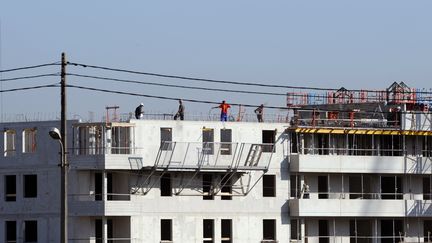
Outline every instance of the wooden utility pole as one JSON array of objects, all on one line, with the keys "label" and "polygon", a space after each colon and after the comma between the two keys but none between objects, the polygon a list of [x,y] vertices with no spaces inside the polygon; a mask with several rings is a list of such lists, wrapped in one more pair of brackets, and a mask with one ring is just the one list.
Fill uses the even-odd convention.
[{"label": "wooden utility pole", "polygon": [[66,67],[67,63],[66,60],[65,53],[62,53],[61,58],[61,132],[61,143],[63,147],[61,157],[62,155],[61,162],[61,236],[60,243],[68,243],[68,202],[67,198],[68,194],[68,173],[67,150],[67,129],[66,106]]}]

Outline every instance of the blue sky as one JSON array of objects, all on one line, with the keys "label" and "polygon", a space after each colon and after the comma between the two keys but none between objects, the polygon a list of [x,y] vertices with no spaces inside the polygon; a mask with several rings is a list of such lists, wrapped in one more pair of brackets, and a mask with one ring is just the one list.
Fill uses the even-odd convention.
[{"label": "blue sky", "polygon": [[[404,81],[411,86],[421,88],[431,88],[432,64],[432,1],[389,1],[241,1],[186,1],[4,1],[0,3],[1,38],[0,57],[0,70],[30,65],[59,61],[61,52],[66,52],[68,61],[150,72],[217,79],[300,86],[310,86],[336,88],[343,86],[349,89],[385,89],[394,81]],[[220,101],[224,99],[229,102],[281,106],[285,104],[285,97],[254,96],[219,92],[194,91],[139,85],[134,85],[70,77],[67,83],[154,95]],[[177,102],[146,98],[98,93],[73,89],[68,89],[68,112],[86,117],[89,111],[103,114],[106,105],[119,105],[121,113],[131,112],[138,103],[143,102],[147,111],[168,113],[176,110]],[[0,96],[2,114],[27,114],[60,112],[59,90],[54,88],[40,90],[6,93]],[[202,84],[180,80],[173,80],[142,76],[136,76],[68,67],[70,72],[165,83],[285,93],[289,90],[253,88],[223,85]],[[58,82],[58,77],[1,83],[3,89]],[[1,74],[2,79],[26,75],[59,72],[58,66],[44,69]],[[187,111],[208,113],[209,105],[186,104]]]}]

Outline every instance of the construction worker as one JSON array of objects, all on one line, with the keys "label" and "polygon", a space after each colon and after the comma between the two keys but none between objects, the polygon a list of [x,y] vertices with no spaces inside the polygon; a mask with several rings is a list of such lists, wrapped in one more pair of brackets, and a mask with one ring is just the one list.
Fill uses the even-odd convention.
[{"label": "construction worker", "polygon": [[226,100],[223,100],[221,104],[218,106],[212,108],[220,108],[221,110],[220,120],[223,121],[227,121],[227,117],[228,109],[232,107],[224,101]]},{"label": "construction worker", "polygon": [[254,111],[257,116],[258,122],[263,122],[263,110],[264,106],[262,103],[259,107],[254,110]]},{"label": "construction worker", "polygon": [[178,120],[176,119],[180,118],[180,120],[184,120],[184,108],[185,110],[183,103],[182,105],[182,100],[180,99],[179,101],[179,105],[178,110],[174,117],[174,120]]},{"label": "construction worker", "polygon": [[144,114],[143,103],[139,103],[141,104],[137,107],[136,107],[135,111],[135,115],[136,119],[143,119]]}]

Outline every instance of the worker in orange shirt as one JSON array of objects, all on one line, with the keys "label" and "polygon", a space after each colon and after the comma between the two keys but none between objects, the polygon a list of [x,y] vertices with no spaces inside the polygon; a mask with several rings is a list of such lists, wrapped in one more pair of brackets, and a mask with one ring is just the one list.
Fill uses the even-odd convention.
[{"label": "worker in orange shirt", "polygon": [[227,121],[227,117],[228,109],[232,107],[224,101],[226,100],[223,100],[221,104],[218,106],[212,108],[219,108],[221,109],[221,113],[220,120],[223,121]]}]

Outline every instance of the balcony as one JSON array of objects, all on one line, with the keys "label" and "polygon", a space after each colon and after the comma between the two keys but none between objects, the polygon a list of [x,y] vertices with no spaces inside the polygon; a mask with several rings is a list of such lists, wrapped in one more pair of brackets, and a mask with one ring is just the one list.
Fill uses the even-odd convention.
[{"label": "balcony", "polygon": [[398,174],[402,173],[415,174],[428,174],[432,173],[432,161],[430,157],[398,156],[364,156],[342,155],[320,155],[298,154],[292,154],[290,157],[290,170],[293,172],[309,172],[332,173],[389,173]]},{"label": "balcony", "polygon": [[290,216],[297,217],[432,217],[432,201],[414,200],[369,200],[357,199],[353,200],[343,199],[289,199],[290,212]]}]

